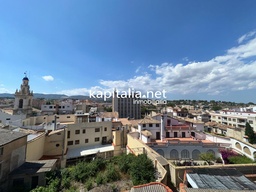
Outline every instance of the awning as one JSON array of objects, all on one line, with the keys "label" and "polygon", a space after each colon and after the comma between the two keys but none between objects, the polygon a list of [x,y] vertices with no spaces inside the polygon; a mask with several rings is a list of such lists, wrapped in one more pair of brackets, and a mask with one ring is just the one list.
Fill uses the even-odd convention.
[{"label": "awning", "polygon": [[68,149],[67,158],[67,159],[76,158],[78,157],[90,155],[104,152],[114,151],[114,146],[110,145],[99,145],[95,146],[91,146],[81,147],[70,149]]}]

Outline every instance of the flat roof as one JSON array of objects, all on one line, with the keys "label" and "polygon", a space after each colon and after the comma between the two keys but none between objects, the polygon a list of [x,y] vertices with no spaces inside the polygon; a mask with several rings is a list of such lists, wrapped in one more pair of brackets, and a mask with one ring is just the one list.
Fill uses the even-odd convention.
[{"label": "flat roof", "polygon": [[27,141],[31,141],[38,137],[39,137],[45,133],[36,133],[34,134],[29,134],[27,138]]},{"label": "flat roof", "polygon": [[206,168],[204,169],[194,169],[190,172],[186,174],[188,182],[193,188],[208,189],[215,189],[226,190],[230,189],[237,190],[256,190],[256,184],[251,181],[244,176],[241,172],[233,168],[224,168],[214,169]]},{"label": "flat roof", "polygon": [[19,132],[17,131],[11,131],[6,129],[0,128],[0,146],[7,144],[15,140],[19,139],[23,137],[27,137],[28,133]]},{"label": "flat roof", "polygon": [[[179,142],[195,142],[210,143],[215,143],[209,140],[201,140],[199,139],[197,140],[193,138],[164,138],[164,141],[176,142],[174,141]],[[160,140],[156,140],[156,142],[162,143],[162,141]]]},{"label": "flat roof", "polygon": [[12,172],[11,175],[24,174],[34,174],[38,173],[47,172],[51,171],[56,163],[57,159],[52,159],[50,160],[44,160],[32,161],[28,161],[24,163],[19,167]]},{"label": "flat roof", "polygon": [[[222,189],[200,189],[194,188],[196,189],[192,188],[185,188],[185,191],[183,192],[244,192],[249,191],[247,192],[252,192],[252,190],[248,191],[250,190],[238,190]],[[254,189],[253,191],[255,191]]]},{"label": "flat roof", "polygon": [[99,145],[83,147],[79,147],[72,149],[68,149],[67,155],[67,159],[68,159],[84,156],[100,153],[105,152],[112,151],[114,150],[114,146],[111,145],[113,144],[109,144],[107,145]]}]

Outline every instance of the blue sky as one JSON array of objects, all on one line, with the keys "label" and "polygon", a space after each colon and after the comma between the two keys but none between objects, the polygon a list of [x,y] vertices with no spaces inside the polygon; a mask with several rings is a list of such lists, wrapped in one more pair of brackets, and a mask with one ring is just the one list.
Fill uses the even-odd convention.
[{"label": "blue sky", "polygon": [[126,0],[118,0],[32,1],[22,1],[2,0],[0,8],[0,64],[1,68],[0,85],[0,92],[14,93],[19,86],[26,70],[30,81],[30,88],[37,93],[61,93],[69,95],[88,95],[89,91],[108,90],[118,89],[123,90],[130,88],[141,91],[149,91],[166,90],[169,99],[197,99],[245,102],[256,102],[256,0],[216,0],[212,1],[198,0]]}]

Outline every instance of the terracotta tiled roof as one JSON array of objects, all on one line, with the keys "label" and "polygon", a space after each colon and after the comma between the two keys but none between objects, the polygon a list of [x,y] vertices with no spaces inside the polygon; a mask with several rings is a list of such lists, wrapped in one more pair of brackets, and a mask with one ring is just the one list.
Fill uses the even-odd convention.
[{"label": "terracotta tiled roof", "polygon": [[118,116],[118,112],[101,112],[100,115],[101,118],[118,118],[119,114]]},{"label": "terracotta tiled roof", "polygon": [[145,117],[145,118],[139,121],[138,124],[150,124],[153,123],[151,124],[155,123],[159,123],[161,122],[150,117]]},{"label": "terracotta tiled roof", "polygon": [[129,120],[129,121],[133,127],[137,127],[138,126],[138,122],[142,120],[139,119],[137,120]]},{"label": "terracotta tiled roof", "polygon": [[152,136],[152,133],[150,131],[146,130],[140,132],[145,136]]},{"label": "terracotta tiled roof", "polygon": [[129,118],[120,118],[118,119],[122,124],[123,125],[131,125],[131,122],[127,119]]},{"label": "terracotta tiled roof", "polygon": [[172,192],[172,190],[167,186],[159,182],[150,182],[152,183],[148,183],[143,185],[134,186],[130,191],[131,192]]}]

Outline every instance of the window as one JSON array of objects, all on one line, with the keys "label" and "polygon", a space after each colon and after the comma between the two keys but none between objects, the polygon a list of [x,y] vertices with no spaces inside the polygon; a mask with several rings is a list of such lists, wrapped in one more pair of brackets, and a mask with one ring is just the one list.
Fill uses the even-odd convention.
[{"label": "window", "polygon": [[171,122],[171,120],[169,118],[167,121],[167,126],[170,126]]},{"label": "window", "polygon": [[36,176],[32,176],[31,181],[31,188],[36,188],[38,184],[38,178],[40,177]]},{"label": "window", "polygon": [[10,120],[10,118],[6,118],[6,120]]},{"label": "window", "polygon": [[5,148],[1,147],[0,150],[0,155],[3,155],[3,149]]},{"label": "window", "polygon": [[49,106],[50,109],[52,109],[52,106]]},{"label": "window", "polygon": [[156,124],[156,127],[159,127],[159,124]]},{"label": "window", "polygon": [[80,140],[75,140],[75,145],[78,145],[80,142]]},{"label": "window", "polygon": [[13,180],[13,188],[15,186],[16,187],[20,187],[24,186],[24,178],[17,178]]},{"label": "window", "polygon": [[67,136],[67,138],[70,138],[70,131],[68,131]]},{"label": "window", "polygon": [[73,145],[73,141],[68,141],[68,145]]},{"label": "window", "polygon": [[97,137],[95,138],[95,142],[98,142],[100,139],[101,138]]},{"label": "window", "polygon": [[80,130],[75,130],[75,134],[80,134]]},{"label": "window", "polygon": [[107,137],[102,137],[102,143],[105,144],[107,143]]},{"label": "window", "polygon": [[95,132],[100,132],[100,128],[95,128]]},{"label": "window", "polygon": [[107,127],[106,128],[105,126],[104,131],[107,131]]},{"label": "window", "polygon": [[143,127],[146,127],[146,124],[143,124]]},{"label": "window", "polygon": [[61,144],[56,144],[56,147],[59,147],[60,145]]},{"label": "window", "polygon": [[67,116],[67,118],[70,118],[70,116]]},{"label": "window", "polygon": [[85,143],[89,143],[89,139],[85,139]]},{"label": "window", "polygon": [[83,134],[87,133],[86,132],[85,128],[84,130],[83,128]]},{"label": "window", "polygon": [[152,124],[149,124],[149,127],[152,127]]},{"label": "window", "polygon": [[181,151],[181,158],[184,159],[189,159],[190,158],[190,154],[188,150],[185,149]]}]

